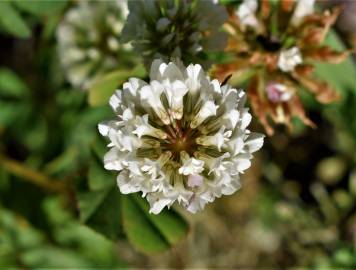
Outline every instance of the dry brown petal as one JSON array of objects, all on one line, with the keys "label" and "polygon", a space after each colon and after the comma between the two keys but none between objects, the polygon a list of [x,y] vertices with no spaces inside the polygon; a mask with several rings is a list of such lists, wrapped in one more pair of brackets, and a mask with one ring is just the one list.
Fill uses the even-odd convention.
[{"label": "dry brown petal", "polygon": [[286,12],[288,12],[292,11],[292,10],[294,6],[295,2],[290,0],[281,0],[281,9]]},{"label": "dry brown petal", "polygon": [[271,72],[276,70],[277,69],[278,59],[278,55],[274,53],[272,54],[267,54],[267,52],[264,56],[264,63],[266,66],[268,71]]},{"label": "dry brown petal", "polygon": [[252,109],[255,115],[263,126],[269,136],[273,135],[274,131],[268,121],[269,109],[268,102],[266,105],[266,101],[258,92],[258,78],[254,77],[250,82],[247,92]]},{"label": "dry brown petal", "polygon": [[312,30],[314,26],[319,27],[323,29],[320,33],[317,34],[319,43],[323,41],[325,38],[330,29],[330,28],[335,22],[341,11],[341,7],[334,7],[331,12],[327,10],[322,14],[313,14],[306,16],[300,28],[301,29],[306,29],[311,28]]},{"label": "dry brown petal", "polygon": [[320,44],[324,39],[325,32],[323,27],[317,27],[313,28],[309,28],[305,30],[305,32],[304,36],[301,40],[301,47],[307,47],[311,45],[313,45]]},{"label": "dry brown petal", "polygon": [[318,80],[318,79],[300,76],[298,76],[295,72],[292,76],[296,79],[308,90],[314,94],[316,99],[321,103],[325,104],[337,101],[341,98],[338,92],[329,84],[327,82]]},{"label": "dry brown petal", "polygon": [[313,60],[320,61],[324,61],[329,63],[338,64],[344,61],[349,55],[351,51],[350,50],[342,51],[344,52],[339,52],[327,46],[323,46],[323,47],[316,48],[307,50],[303,53],[304,57]]},{"label": "dry brown petal", "polygon": [[296,66],[295,71],[298,75],[299,76],[309,76],[313,74],[314,70],[314,66],[309,64],[301,64]]},{"label": "dry brown petal", "polygon": [[291,115],[294,116],[299,117],[297,118],[301,119],[304,124],[309,126],[313,128],[316,128],[316,125],[307,117],[303,106],[298,96],[295,95],[288,103],[289,110]]},{"label": "dry brown petal", "polygon": [[262,19],[264,20],[268,18],[270,14],[270,9],[271,11],[269,0],[262,0],[261,3],[261,11],[260,9]]},{"label": "dry brown petal", "polygon": [[211,73],[213,77],[217,79],[221,82],[223,82],[227,76],[228,76],[234,73],[239,70],[243,70],[249,67],[250,66],[248,60],[244,59],[240,59],[234,62],[225,64],[221,64],[215,65],[212,69]]}]

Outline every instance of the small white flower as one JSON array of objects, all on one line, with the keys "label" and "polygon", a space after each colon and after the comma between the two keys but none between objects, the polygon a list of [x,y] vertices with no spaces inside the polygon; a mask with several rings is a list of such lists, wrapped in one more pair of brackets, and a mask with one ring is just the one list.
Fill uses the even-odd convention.
[{"label": "small white flower", "polygon": [[241,24],[245,26],[250,26],[256,29],[259,25],[256,15],[256,13],[258,6],[257,0],[244,0],[240,5],[236,12],[236,14],[240,20]]},{"label": "small white flower", "polygon": [[281,51],[279,55],[278,62],[278,66],[282,71],[287,72],[293,71],[297,65],[301,64],[303,61],[301,53],[298,47],[293,47],[289,49]]},{"label": "small white flower", "polygon": [[289,91],[287,86],[283,84],[277,83],[269,83],[266,88],[267,96],[270,101],[274,103],[283,102],[290,100],[293,95],[293,92]]},{"label": "small white flower", "polygon": [[291,19],[291,23],[293,26],[297,26],[302,22],[305,17],[309,15],[314,13],[314,8],[315,0],[297,0],[296,9],[295,7],[294,12]]},{"label": "small white flower", "polygon": [[59,58],[68,81],[74,86],[84,90],[88,89],[99,76],[117,67],[119,62],[119,54],[123,52],[127,53],[128,49],[121,45],[119,41],[123,24],[127,14],[127,5],[126,0],[119,0],[115,1],[78,1],[77,5],[68,10],[58,27],[57,34]]},{"label": "small white flower", "polygon": [[151,213],[157,214],[165,207],[170,207],[175,201],[192,213],[202,210],[207,203],[213,202],[215,198],[234,193],[240,186],[239,177],[251,164],[252,153],[261,148],[263,143],[263,135],[251,132],[246,129],[252,117],[244,106],[245,95],[243,91],[220,85],[217,80],[210,80],[199,65],[191,65],[186,68],[180,63],[166,63],[156,59],[152,64],[149,83],[133,78],[123,84],[123,90],[119,90],[110,98],[110,105],[118,116],[117,120],[99,124],[99,132],[110,140],[109,147],[111,148],[104,158],[105,169],[119,171],[117,182],[122,193],[142,192],[149,202]]}]

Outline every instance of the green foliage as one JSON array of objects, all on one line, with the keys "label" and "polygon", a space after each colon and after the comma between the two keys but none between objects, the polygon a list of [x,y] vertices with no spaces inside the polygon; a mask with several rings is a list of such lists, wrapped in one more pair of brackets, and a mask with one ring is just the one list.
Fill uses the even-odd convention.
[{"label": "green foliage", "polygon": [[60,13],[67,5],[67,0],[55,0],[51,1],[35,0],[28,1],[22,0],[5,0],[0,2],[0,28],[9,34],[19,38],[29,38],[31,35],[31,30],[29,25],[26,21],[23,15],[22,17],[22,12],[30,14],[36,16],[48,16]]},{"label": "green foliage", "polygon": [[74,268],[110,267],[122,267],[123,263],[118,258],[114,251],[112,243],[76,221],[73,217],[64,210],[61,205],[61,200],[53,198],[45,201],[43,205],[46,218],[51,227],[51,231],[45,234],[30,224],[23,217],[1,207],[0,210],[0,229],[1,233],[0,250],[0,268],[22,267],[29,268]]},{"label": "green foliage", "polygon": [[69,1],[65,0],[53,0],[49,1],[39,0],[33,0],[29,1],[21,0],[12,0],[15,6],[19,8],[19,9],[36,16],[49,16],[60,12],[65,8]]},{"label": "green foliage", "polygon": [[176,211],[164,209],[159,215],[150,214],[148,204],[144,199],[137,195],[121,195],[114,180],[114,175],[106,171],[101,163],[96,158],[92,158],[89,171],[88,178],[89,191],[83,192],[78,194],[80,214],[81,220],[94,229],[109,238],[115,240],[126,236],[133,246],[140,251],[148,254],[161,252],[175,245],[186,236],[188,229],[188,224]]},{"label": "green foliage", "polygon": [[31,34],[31,31],[24,20],[19,13],[11,4],[9,1],[1,1],[0,4],[0,25],[4,31],[5,30],[8,33],[13,35],[19,38],[29,38]]},{"label": "green foliage", "polygon": [[130,77],[137,77],[141,78],[145,76],[145,68],[141,65],[132,70],[119,70],[111,72],[101,77],[95,81],[89,90],[88,101],[91,106],[97,106],[107,104],[110,97],[118,87],[121,87],[124,82]]},{"label": "green foliage", "polygon": [[139,250],[148,254],[153,253],[161,252],[172,246],[176,245],[186,235],[188,228],[187,223],[175,211],[164,209],[159,215],[155,215],[148,213],[149,207],[147,202],[136,194],[134,195],[124,196],[122,205],[123,225],[124,230],[131,243]]},{"label": "green foliage", "polygon": [[0,96],[11,97],[19,98],[28,95],[29,90],[25,83],[22,81],[23,80],[11,70],[7,68],[0,68]]}]

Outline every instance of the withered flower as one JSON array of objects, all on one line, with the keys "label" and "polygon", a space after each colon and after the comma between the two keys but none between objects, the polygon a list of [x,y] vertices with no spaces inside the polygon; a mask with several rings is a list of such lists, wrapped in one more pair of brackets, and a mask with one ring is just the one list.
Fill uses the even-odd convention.
[{"label": "withered flower", "polygon": [[274,1],[264,0],[260,1],[254,0],[244,0],[237,8],[229,7],[229,20],[224,26],[229,35],[229,41],[226,50],[234,56],[232,62],[218,65],[214,68],[213,73],[220,81],[224,81],[229,75],[233,74],[233,78],[238,79],[247,74],[252,74],[248,89],[248,93],[253,111],[260,120],[269,135],[273,134],[273,129],[269,122],[269,117],[276,123],[286,124],[291,129],[291,118],[294,116],[298,117],[306,124],[313,127],[313,122],[307,117],[298,95],[299,89],[303,88],[311,92],[320,103],[328,103],[338,100],[339,96],[337,91],[327,83],[315,77],[314,72],[314,66],[315,62],[340,63],[348,56],[349,51],[338,52],[323,44],[324,39],[341,11],[339,7],[322,12],[314,10],[314,0],[304,0],[294,1],[288,0]]}]

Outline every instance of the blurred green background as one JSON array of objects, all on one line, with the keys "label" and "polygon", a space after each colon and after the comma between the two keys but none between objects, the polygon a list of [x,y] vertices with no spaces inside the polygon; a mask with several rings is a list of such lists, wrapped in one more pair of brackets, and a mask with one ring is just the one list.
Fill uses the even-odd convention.
[{"label": "blurred green background", "polygon": [[[114,84],[120,84],[129,76],[146,76],[136,56],[132,54],[129,64],[111,73],[96,84],[87,92],[72,87],[65,78],[60,63],[56,30],[65,13],[77,3],[73,1],[26,1],[13,0],[0,2],[0,268],[77,267],[85,268],[160,267],[188,268],[201,267],[269,267],[308,266],[317,269],[342,268],[356,268],[356,70],[352,59],[337,66],[320,67],[319,72],[340,90],[343,97],[337,104],[322,106],[305,93],[303,100],[311,118],[317,125],[318,129],[311,129],[296,120],[294,132],[290,134],[283,128],[279,128],[273,137],[266,138],[264,147],[255,157],[253,166],[243,178],[243,188],[235,194],[219,199],[197,215],[167,211],[158,217],[147,214],[146,204],[138,197],[121,195],[115,185],[115,175],[103,170],[101,160],[105,150],[105,141],[98,137],[96,126],[100,121],[113,117],[110,108],[106,105]],[[336,31],[348,47],[355,47],[356,23],[352,11],[356,9],[356,1],[344,1],[346,7],[338,22]],[[336,47],[344,45],[333,37],[328,40]],[[252,129],[264,132],[256,120]]]}]

